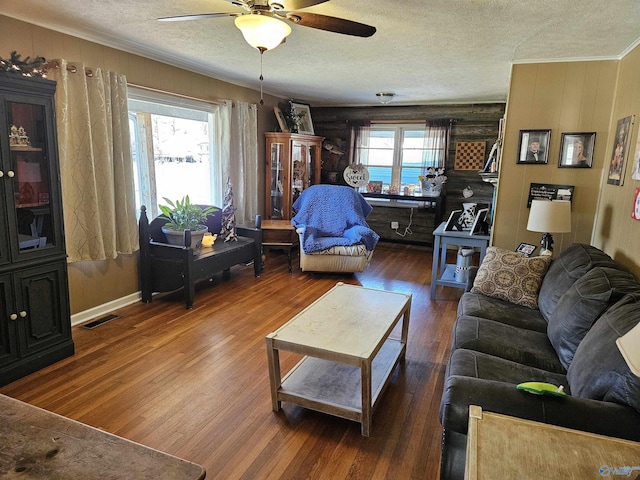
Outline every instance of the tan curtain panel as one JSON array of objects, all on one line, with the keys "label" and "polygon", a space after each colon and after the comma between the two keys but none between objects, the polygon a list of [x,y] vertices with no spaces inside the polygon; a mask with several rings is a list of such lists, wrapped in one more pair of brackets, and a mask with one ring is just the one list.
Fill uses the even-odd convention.
[{"label": "tan curtain panel", "polygon": [[[259,168],[257,141],[257,105],[231,100],[225,100],[220,106],[217,112],[218,148],[219,167],[215,177],[219,180],[215,191],[222,193],[227,179],[231,179],[234,193],[234,202],[237,223],[250,225],[254,223],[255,217],[259,212],[258,205],[259,180],[258,175]],[[222,206],[222,198],[216,198],[217,204]]]},{"label": "tan curtain panel", "polygon": [[58,61],[59,68],[49,70],[49,77],[57,81],[56,107],[66,245],[69,262],[116,258],[119,253],[131,253],[138,248],[133,171],[129,133],[126,78],[113,72],[104,72],[99,69],[88,69],[80,62]]}]

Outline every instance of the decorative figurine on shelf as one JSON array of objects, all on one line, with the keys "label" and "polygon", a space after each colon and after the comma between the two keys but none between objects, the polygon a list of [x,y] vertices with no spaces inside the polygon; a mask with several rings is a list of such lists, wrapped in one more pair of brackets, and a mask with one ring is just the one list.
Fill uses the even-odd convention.
[{"label": "decorative figurine on shelf", "polygon": [[18,141],[18,128],[17,126],[12,124],[10,127],[10,132],[9,136],[10,140],[10,144],[11,146],[15,146],[19,144]]},{"label": "decorative figurine on shelf", "polygon": [[417,179],[421,182],[422,192],[422,196],[431,196],[435,197],[440,196],[443,186],[446,182],[447,178],[444,174],[445,170],[442,168],[436,170],[434,167],[429,167],[426,171],[426,175],[420,175]]},{"label": "decorative figurine on shelf", "polygon": [[29,138],[26,134],[26,132],[24,128],[19,126],[18,131],[18,144],[22,146],[29,146],[30,142]]},{"label": "decorative figurine on shelf", "polygon": [[30,146],[30,142],[29,138],[26,133],[25,129],[21,126],[19,127],[15,125],[10,125],[10,131],[9,135],[10,139],[10,146]]}]

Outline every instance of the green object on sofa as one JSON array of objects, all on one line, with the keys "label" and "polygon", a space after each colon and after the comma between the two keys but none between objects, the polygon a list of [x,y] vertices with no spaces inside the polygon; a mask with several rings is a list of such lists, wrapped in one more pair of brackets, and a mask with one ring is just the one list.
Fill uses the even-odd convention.
[{"label": "green object on sofa", "polygon": [[568,394],[564,391],[564,387],[555,385],[550,383],[542,382],[524,382],[516,386],[517,390],[522,390],[532,394],[541,395],[565,396]]}]

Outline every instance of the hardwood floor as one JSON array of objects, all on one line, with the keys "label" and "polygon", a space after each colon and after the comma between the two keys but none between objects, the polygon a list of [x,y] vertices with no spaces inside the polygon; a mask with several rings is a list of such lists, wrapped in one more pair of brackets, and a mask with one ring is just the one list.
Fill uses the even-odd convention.
[{"label": "hardwood floor", "polygon": [[[453,322],[461,290],[439,287],[436,301],[429,300],[432,253],[431,248],[379,243],[368,270],[354,275],[312,274],[299,272],[295,258],[293,274],[287,274],[286,255],[270,253],[261,278],[254,278],[252,267],[233,267],[230,281],[222,282],[220,275],[197,290],[193,310],[185,310],[182,291],[156,298],[149,304],[137,303],[112,313],[120,317],[93,329],[75,327],[73,333],[77,351],[74,356],[1,388],[1,393],[205,466],[208,479],[438,479],[441,432],[438,411]],[[264,337],[339,282],[413,294],[406,362],[395,370],[390,384],[373,418],[371,437],[362,437],[359,424],[284,403],[281,412],[272,412]],[[281,351],[282,371],[287,372],[298,360],[297,356]]]}]

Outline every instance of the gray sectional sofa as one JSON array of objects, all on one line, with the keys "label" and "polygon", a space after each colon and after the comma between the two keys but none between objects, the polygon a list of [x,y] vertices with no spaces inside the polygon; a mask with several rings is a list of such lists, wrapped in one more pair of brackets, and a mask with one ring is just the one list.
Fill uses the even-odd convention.
[{"label": "gray sectional sofa", "polygon": [[[640,285],[633,276],[601,250],[589,245],[573,244],[547,264],[490,246],[476,276],[470,279],[470,288],[461,298],[452,336],[452,353],[447,367],[440,409],[440,420],[444,430],[441,463],[441,480],[463,479],[469,405],[480,405],[483,410],[605,435],[640,441],[640,379],[630,371],[614,342],[640,322]],[[565,397],[532,394],[516,389],[516,385],[529,381],[547,382],[562,386],[569,395]],[[522,291],[509,287],[517,276],[538,273],[540,284],[531,281],[523,282]],[[528,293],[537,301],[537,308],[530,308],[522,297]],[[488,279],[492,275],[506,287],[503,291]]]}]

